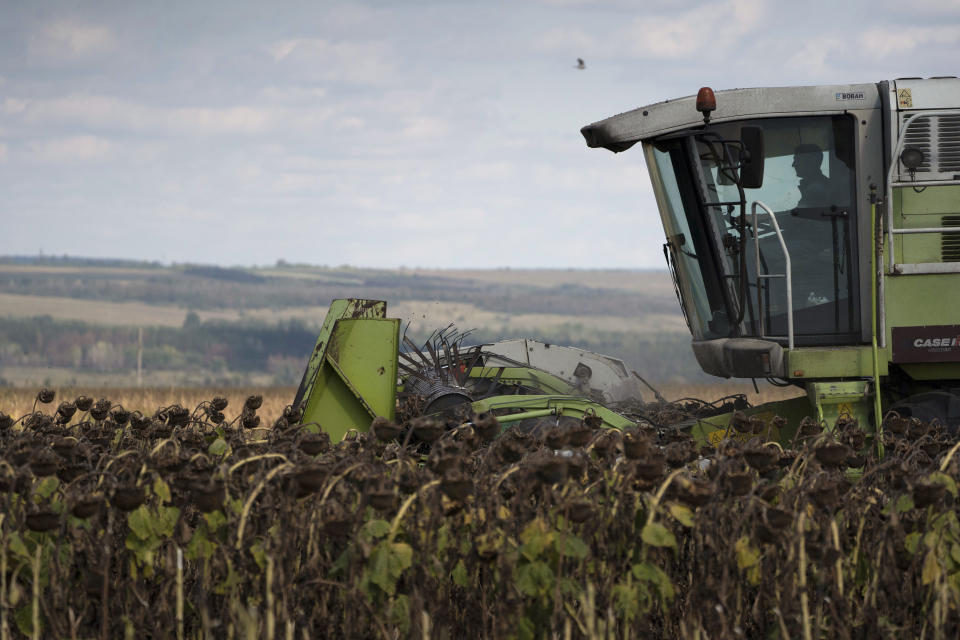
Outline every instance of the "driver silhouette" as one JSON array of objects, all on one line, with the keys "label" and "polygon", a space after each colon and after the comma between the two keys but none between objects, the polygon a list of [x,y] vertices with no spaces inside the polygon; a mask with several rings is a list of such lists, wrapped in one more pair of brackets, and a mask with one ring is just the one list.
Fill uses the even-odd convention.
[{"label": "driver silhouette", "polygon": [[821,148],[815,144],[800,144],[795,148],[792,166],[800,180],[798,186],[800,197],[797,207],[802,208],[821,206],[828,206],[835,203],[829,202],[831,192],[829,179],[824,175],[821,169],[824,156]]}]

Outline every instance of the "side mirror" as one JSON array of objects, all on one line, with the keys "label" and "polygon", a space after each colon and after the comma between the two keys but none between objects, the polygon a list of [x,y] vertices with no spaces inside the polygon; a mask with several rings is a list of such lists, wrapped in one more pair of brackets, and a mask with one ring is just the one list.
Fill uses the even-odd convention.
[{"label": "side mirror", "polygon": [[764,164],[765,157],[764,152],[764,140],[762,128],[754,126],[744,126],[741,130],[741,140],[747,153],[742,163],[740,173],[741,187],[753,189],[762,187],[763,182]]}]

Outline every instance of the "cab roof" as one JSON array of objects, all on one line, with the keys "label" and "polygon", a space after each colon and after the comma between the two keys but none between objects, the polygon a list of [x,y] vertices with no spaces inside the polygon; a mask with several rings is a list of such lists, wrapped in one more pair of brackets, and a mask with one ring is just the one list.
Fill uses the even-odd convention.
[{"label": "cab roof", "polygon": [[[754,117],[769,117],[823,113],[842,113],[847,110],[880,109],[880,98],[878,84],[863,84],[734,89],[715,92],[717,107],[711,114],[711,123]],[[688,128],[702,126],[704,117],[696,109],[696,95],[657,103],[613,116],[584,127],[580,130],[590,148],[602,147],[615,152],[625,151],[639,141]]]}]

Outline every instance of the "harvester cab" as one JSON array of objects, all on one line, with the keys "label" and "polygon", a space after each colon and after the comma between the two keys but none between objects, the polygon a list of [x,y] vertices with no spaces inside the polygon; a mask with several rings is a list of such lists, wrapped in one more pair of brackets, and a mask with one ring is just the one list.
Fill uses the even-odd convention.
[{"label": "harvester cab", "polygon": [[588,145],[621,153],[639,143],[647,165],[666,236],[664,251],[692,337],[693,352],[703,371],[720,377],[757,378],[804,387],[808,398],[757,408],[760,415],[793,418],[809,415],[831,423],[844,413],[876,427],[887,410],[928,420],[937,419],[952,429],[960,425],[960,78],[909,79],[866,84],[711,91],[643,107],[590,124],[581,130]]}]

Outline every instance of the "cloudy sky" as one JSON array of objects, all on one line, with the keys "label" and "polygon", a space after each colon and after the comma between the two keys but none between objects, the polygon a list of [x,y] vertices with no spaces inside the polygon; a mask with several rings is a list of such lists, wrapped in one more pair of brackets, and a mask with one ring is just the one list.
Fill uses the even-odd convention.
[{"label": "cloudy sky", "polygon": [[[64,254],[226,264],[271,264],[280,259],[326,265],[468,267],[660,267],[662,235],[641,154],[587,150],[578,129],[583,125],[647,103],[694,93],[703,84],[719,88],[879,81],[900,76],[960,75],[960,0],[765,1],[761,0],[534,1],[204,2],[36,2],[0,0],[0,254]],[[574,69],[577,56],[586,60],[586,70]]]}]

